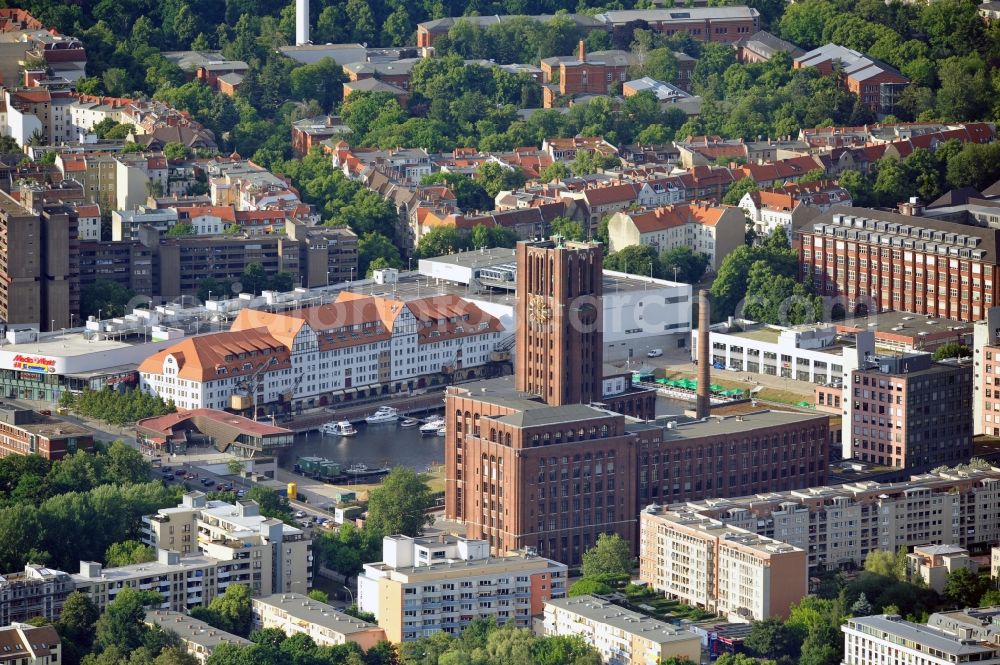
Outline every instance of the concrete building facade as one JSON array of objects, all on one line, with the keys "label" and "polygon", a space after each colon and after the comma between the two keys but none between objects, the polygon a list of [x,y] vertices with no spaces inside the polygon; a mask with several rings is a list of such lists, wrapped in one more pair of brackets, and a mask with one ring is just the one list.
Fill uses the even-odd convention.
[{"label": "concrete building facade", "polygon": [[499,623],[513,622],[518,628],[530,628],[532,615],[541,614],[545,601],[566,597],[567,566],[538,556],[522,554],[492,557],[488,541],[441,535],[424,537],[390,536],[383,539],[383,561],[365,564],[364,571],[358,578],[358,607],[375,615],[387,638],[393,642],[413,641],[440,631],[457,635],[474,620],[493,617]]},{"label": "concrete building facade", "polygon": [[252,599],[253,624],[257,629],[277,628],[289,636],[300,634],[308,635],[318,647],[333,646],[354,643],[366,650],[386,639],[385,631],[380,627],[338,611],[331,606],[299,593],[278,593]]},{"label": "concrete building facade", "polygon": [[578,636],[597,650],[605,664],[645,665],[675,658],[697,662],[701,656],[700,638],[692,632],[626,609],[594,596],[585,595],[571,598],[553,599],[545,603],[543,630],[546,635]]},{"label": "concrete building facade", "polygon": [[687,511],[671,511],[652,504],[640,513],[640,578],[652,587],[684,603],[723,615],[730,621],[759,621],[774,616],[787,618],[792,607],[808,593],[808,564],[805,550]]},{"label": "concrete building facade", "polygon": [[238,501],[235,505],[207,499],[203,493],[195,491],[184,495],[182,504],[174,508],[161,509],[158,513],[143,518],[141,540],[154,548],[177,550],[184,555],[201,554],[219,561],[218,575],[220,593],[230,583],[247,584],[255,597],[310,588],[312,576],[312,542],[301,529],[261,516],[257,504],[251,501]]}]

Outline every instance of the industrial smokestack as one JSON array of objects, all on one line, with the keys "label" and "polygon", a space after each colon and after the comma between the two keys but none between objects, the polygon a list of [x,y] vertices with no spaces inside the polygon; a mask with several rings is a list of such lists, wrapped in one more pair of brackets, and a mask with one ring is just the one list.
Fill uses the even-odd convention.
[{"label": "industrial smokestack", "polygon": [[699,301],[698,350],[697,348],[698,362],[696,417],[700,419],[709,416],[711,411],[710,392],[710,378],[711,360],[709,334],[710,308],[708,292],[702,288],[699,292]]},{"label": "industrial smokestack", "polygon": [[309,33],[309,21],[310,5],[309,0],[296,0],[296,45],[310,44]]}]

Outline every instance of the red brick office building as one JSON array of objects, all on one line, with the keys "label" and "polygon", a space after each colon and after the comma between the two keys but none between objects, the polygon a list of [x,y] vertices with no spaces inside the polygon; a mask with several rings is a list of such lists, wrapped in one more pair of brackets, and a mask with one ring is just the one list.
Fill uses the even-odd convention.
[{"label": "red brick office building", "polygon": [[825,484],[829,425],[827,415],[767,411],[677,425],[654,422],[655,392],[640,390],[610,394],[603,358],[600,245],[552,240],[517,244],[517,340],[514,376],[450,387],[446,396],[446,517],[466,523],[468,537],[488,539],[496,552],[533,548],[541,555],[575,566],[601,533],[617,533],[636,545],[638,512],[649,503],[663,503],[806,487]]},{"label": "red brick office building", "polygon": [[997,240],[1000,230],[862,208],[837,208],[835,212],[824,213],[801,230],[799,248],[800,277],[804,281],[811,281],[819,295],[843,298],[846,311],[859,313],[896,310],[962,321],[978,321],[997,302],[998,290]]}]

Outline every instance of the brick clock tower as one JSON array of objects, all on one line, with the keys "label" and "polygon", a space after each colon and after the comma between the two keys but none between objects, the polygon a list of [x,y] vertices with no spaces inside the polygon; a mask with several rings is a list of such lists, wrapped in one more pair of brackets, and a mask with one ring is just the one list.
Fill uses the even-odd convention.
[{"label": "brick clock tower", "polygon": [[553,406],[601,401],[603,370],[602,250],[598,243],[567,242],[555,236],[552,240],[517,243],[516,353],[514,371],[517,390],[540,396],[544,402]]}]

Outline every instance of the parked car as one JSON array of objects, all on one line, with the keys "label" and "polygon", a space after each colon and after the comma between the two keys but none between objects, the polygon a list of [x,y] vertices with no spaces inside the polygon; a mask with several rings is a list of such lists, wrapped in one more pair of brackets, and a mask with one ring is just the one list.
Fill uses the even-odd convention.
[{"label": "parked car", "polygon": [[661,357],[663,354],[663,350],[660,348],[654,348],[647,352],[647,357],[652,358]]},{"label": "parked car", "polygon": [[212,485],[213,481],[209,478],[205,478],[201,480],[202,484],[207,487],[211,485]]},{"label": "parked car", "polygon": [[225,486],[221,483],[217,483],[215,486],[215,490],[220,492],[223,491],[224,487]]},{"label": "parked car", "polygon": [[300,519],[307,517],[305,512],[300,510],[301,511],[298,511],[294,514],[295,518]]}]

